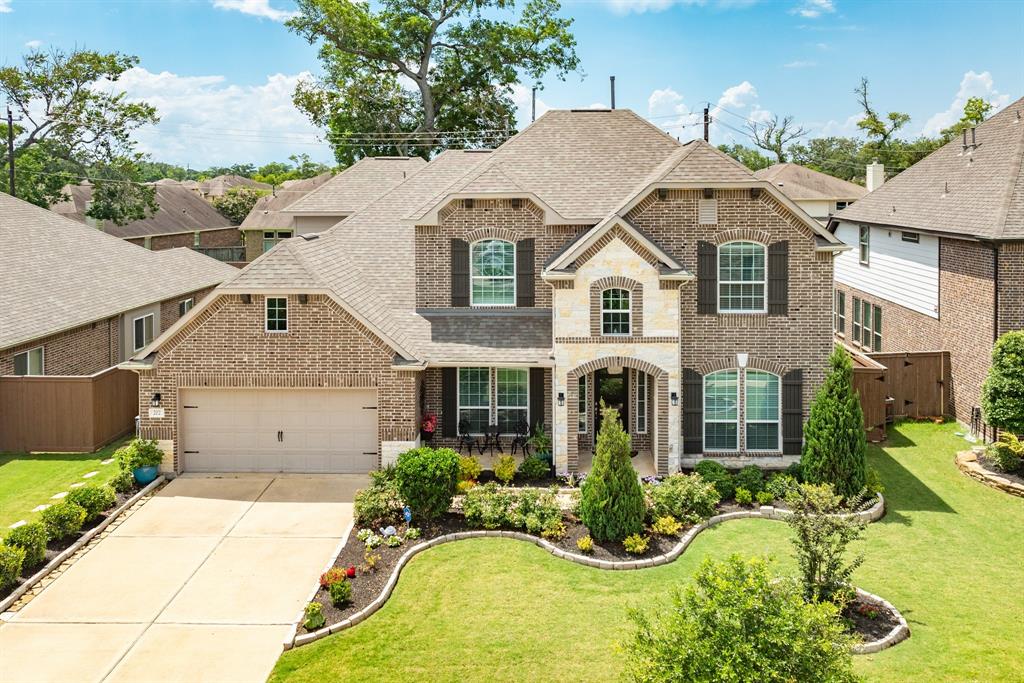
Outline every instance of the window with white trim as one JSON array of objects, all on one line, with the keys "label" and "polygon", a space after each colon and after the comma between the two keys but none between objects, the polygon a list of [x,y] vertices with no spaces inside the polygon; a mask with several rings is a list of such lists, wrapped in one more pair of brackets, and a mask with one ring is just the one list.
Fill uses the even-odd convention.
[{"label": "window with white trim", "polygon": [[183,316],[193,307],[194,303],[194,298],[188,298],[179,302],[178,313],[179,311],[179,317]]},{"label": "window with white trim", "polygon": [[17,354],[13,356],[14,375],[22,376],[35,375],[45,375],[45,369],[44,357],[45,357],[44,347],[40,346]]},{"label": "window with white trim", "polygon": [[490,386],[490,368],[483,367],[458,368],[458,412],[460,424],[464,421],[468,423],[468,433],[482,434],[491,421]]},{"label": "window with white trim", "polygon": [[642,434],[647,432],[648,380],[648,375],[640,371],[635,372],[636,380],[636,392],[635,423],[637,433]]},{"label": "window with white trim", "polygon": [[152,341],[154,329],[154,314],[148,314],[143,316],[138,317],[133,320],[133,350],[138,351],[142,349]]},{"label": "window with white trim", "polygon": [[745,375],[745,442],[747,451],[776,451],[780,449],[781,438],[780,431],[781,397],[779,376],[767,371],[748,369]]},{"label": "window with white trim", "polygon": [[471,306],[514,306],[516,301],[515,272],[515,243],[494,239],[474,243],[470,248],[471,292]]},{"label": "window with white trim", "polygon": [[603,335],[631,335],[631,292],[625,289],[613,288],[604,290],[601,294],[601,329]]},{"label": "window with white trim", "polygon": [[704,376],[704,451],[734,451],[738,449],[739,389],[738,370],[733,369],[717,371]]},{"label": "window with white trim", "polygon": [[846,316],[845,297],[845,292],[838,290],[834,290],[834,311],[835,319],[834,323],[836,332],[845,335]]},{"label": "window with white trim", "polygon": [[262,252],[265,253],[274,247],[279,242],[284,239],[288,239],[292,237],[293,233],[291,230],[285,230],[281,231],[263,231]]},{"label": "window with white trim", "polygon": [[862,332],[861,315],[861,301],[859,297],[852,297],[852,311],[853,315],[852,330],[852,338],[853,342],[859,344],[861,339]]},{"label": "window with white trim", "polygon": [[766,249],[763,245],[752,242],[732,242],[720,246],[718,251],[719,265],[718,277],[719,285],[719,311],[733,313],[766,313]]},{"label": "window with white trim", "polygon": [[266,322],[265,330],[268,332],[288,332],[288,301],[286,297],[267,297],[266,302],[266,314],[265,318]]},{"label": "window with white trim", "polygon": [[870,257],[870,227],[862,224],[859,228],[859,262],[864,265],[869,265]]},{"label": "window with white trim", "polygon": [[578,433],[587,433],[588,429],[588,411],[587,388],[587,375],[582,375],[578,381],[578,425],[577,429]]},{"label": "window with white trim", "polygon": [[881,351],[882,344],[881,327],[881,308],[866,301],[862,301],[862,332],[860,342],[861,346],[866,350]]},{"label": "window with white trim", "polygon": [[501,433],[515,433],[520,423],[530,424],[528,411],[529,401],[528,369],[504,368],[497,368],[496,373],[496,392],[497,424]]}]

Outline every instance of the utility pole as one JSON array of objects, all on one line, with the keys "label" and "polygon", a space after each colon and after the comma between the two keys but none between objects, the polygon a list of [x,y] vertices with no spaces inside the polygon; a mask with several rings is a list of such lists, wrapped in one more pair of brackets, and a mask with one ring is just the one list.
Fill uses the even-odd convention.
[{"label": "utility pole", "polygon": [[709,113],[709,107],[705,105],[703,112],[703,137],[705,142],[709,142],[709,127],[711,120]]},{"label": "utility pole", "polygon": [[610,76],[610,108],[614,110],[616,108],[615,97],[615,76]]},{"label": "utility pole", "polygon": [[8,181],[9,193],[12,197],[16,197],[15,180],[14,138],[13,119],[13,114],[9,104],[7,107],[7,131],[8,165]]},{"label": "utility pole", "polygon": [[532,90],[531,109],[531,122],[536,121],[536,92],[537,88],[533,86]]}]

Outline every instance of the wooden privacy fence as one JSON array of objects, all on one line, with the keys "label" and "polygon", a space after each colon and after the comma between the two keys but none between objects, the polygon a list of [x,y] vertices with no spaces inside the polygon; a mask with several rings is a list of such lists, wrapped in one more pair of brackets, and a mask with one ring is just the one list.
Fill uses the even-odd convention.
[{"label": "wooden privacy fence", "polygon": [[138,410],[138,374],[114,367],[89,376],[0,376],[0,451],[14,451],[91,452],[132,431]]},{"label": "wooden privacy fence", "polygon": [[874,353],[868,355],[866,362],[854,360],[854,385],[860,395],[866,428],[871,438],[884,438],[886,424],[899,417],[924,418],[945,416],[949,411],[950,364],[948,351]]}]

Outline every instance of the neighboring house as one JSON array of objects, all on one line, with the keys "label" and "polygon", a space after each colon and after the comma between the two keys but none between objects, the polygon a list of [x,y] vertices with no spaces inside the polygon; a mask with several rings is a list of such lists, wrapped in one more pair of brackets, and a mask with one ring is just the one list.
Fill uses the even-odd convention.
[{"label": "neighboring house", "polygon": [[289,181],[274,189],[272,193],[259,198],[240,226],[245,247],[245,262],[251,261],[272,248],[278,241],[292,237],[294,233],[294,220],[291,215],[282,213],[284,209],[331,179],[332,174],[328,172],[311,178]]},{"label": "neighboring house", "polygon": [[772,183],[809,215],[824,224],[830,216],[867,194],[868,190],[861,186],[794,163],[778,163],[753,173],[756,178]]},{"label": "neighboring house", "polygon": [[262,190],[272,190],[272,185],[261,182],[239,175],[228,174],[226,175],[220,175],[200,182],[196,190],[201,197],[209,201],[216,197],[224,196],[231,189],[238,187],[249,187]]},{"label": "neighboring house", "polygon": [[[124,366],[139,372],[141,405],[160,405],[159,416],[142,415],[142,436],[159,439],[179,471],[366,472],[421,442],[420,423],[426,412],[438,415],[440,427],[433,443],[456,446],[460,427],[475,435],[497,426],[507,451],[512,432],[544,423],[552,438],[557,470],[588,470],[602,402],[617,406],[636,449],[638,468],[665,474],[706,457],[778,469],[800,457],[803,421],[832,349],[831,292],[834,254],[847,248],[773,186],[701,140],[684,145],[627,110],[550,111],[496,150],[447,151],[409,173],[403,182],[326,232],[284,240],[241,272]],[[325,215],[338,210],[328,195],[337,178],[298,202]]]},{"label": "neighboring house", "polygon": [[237,269],[185,248],[151,252],[0,192],[0,252],[2,256],[4,287],[0,291],[0,375],[89,375],[115,365],[137,352],[170,326],[217,285],[238,273]]},{"label": "neighboring house", "polygon": [[993,342],[1000,334],[1024,327],[1024,124],[1023,98],[903,172],[832,218],[828,226],[837,237],[857,248],[840,256],[836,264],[835,312],[837,333],[851,344],[873,352],[949,350],[952,375],[950,391],[953,413],[963,423],[976,423],[982,383],[988,370]]},{"label": "neighboring house", "polygon": [[92,200],[92,185],[87,181],[77,185],[66,186],[63,191],[70,199],[50,206],[51,211],[148,249],[159,250],[181,247],[195,248],[223,261],[240,261],[241,236],[237,226],[193,192],[175,180],[165,179],[155,183],[157,212],[146,218],[119,225],[111,221],[94,219],[86,215]]}]

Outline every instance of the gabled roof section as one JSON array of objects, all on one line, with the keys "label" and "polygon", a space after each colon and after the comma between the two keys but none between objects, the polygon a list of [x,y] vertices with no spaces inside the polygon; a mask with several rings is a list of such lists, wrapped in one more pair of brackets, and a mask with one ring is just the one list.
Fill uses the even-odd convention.
[{"label": "gabled roof section", "polygon": [[778,187],[783,193],[795,201],[810,200],[852,201],[862,197],[868,192],[865,187],[835,177],[794,163],[778,163],[753,173],[756,178],[767,181]]},{"label": "gabled roof section", "polygon": [[332,178],[332,173],[328,172],[311,178],[285,182],[277,189],[272,194],[259,198],[240,226],[240,230],[247,230],[267,228],[291,228],[294,224],[294,215],[284,213],[283,209],[293,204],[314,190],[322,186]]},{"label": "gabled roof section", "polygon": [[316,276],[308,270],[295,254],[292,248],[293,243],[304,238],[299,237],[281,241],[272,249],[258,258],[253,264],[260,263],[256,268],[246,268],[240,271],[232,278],[221,285],[219,291],[243,293],[269,289],[297,290],[318,288],[323,286]]},{"label": "gabled roof section", "polygon": [[272,189],[272,185],[235,174],[224,174],[206,180],[199,184],[198,188],[203,195],[210,196],[223,196],[230,189],[242,186],[268,190]]},{"label": "gabled roof section", "polygon": [[663,273],[685,273],[685,270],[679,262],[649,236],[622,216],[615,214],[588,231],[580,235],[549,260],[544,269],[544,276],[551,279],[573,276],[573,271],[567,269],[560,273],[558,269],[574,262],[590,248],[601,243],[601,239],[607,234],[622,237],[626,237],[626,241],[633,241],[640,247],[650,252],[660,262],[660,268]]},{"label": "gabled roof section", "polygon": [[729,182],[748,182],[752,174],[747,167],[702,140],[695,140],[686,144],[683,151],[678,152],[678,161],[657,178],[656,182],[714,182],[719,184]]},{"label": "gabled roof section", "polygon": [[965,150],[962,137],[958,137],[832,217],[830,227],[841,221],[862,222],[987,239],[1024,240],[1024,97],[1014,102],[976,128],[973,138],[969,130]]},{"label": "gabled roof section", "polygon": [[297,215],[323,215],[346,216],[361,210],[421,170],[428,163],[420,157],[364,157],[319,187],[283,209],[286,214]]}]

